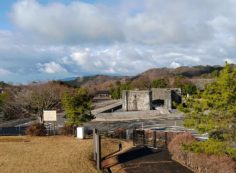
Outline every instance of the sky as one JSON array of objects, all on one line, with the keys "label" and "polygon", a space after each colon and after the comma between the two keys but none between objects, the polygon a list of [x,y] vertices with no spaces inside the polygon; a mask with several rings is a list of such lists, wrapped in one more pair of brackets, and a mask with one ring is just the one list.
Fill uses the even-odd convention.
[{"label": "sky", "polygon": [[158,68],[163,67],[176,68],[180,66],[209,65],[223,65],[225,61],[232,63],[236,63],[236,0],[230,0],[120,0],[0,0],[0,81],[15,83],[27,83],[33,81],[40,81],[62,79],[70,77],[100,74],[113,75],[135,75],[151,68]]}]

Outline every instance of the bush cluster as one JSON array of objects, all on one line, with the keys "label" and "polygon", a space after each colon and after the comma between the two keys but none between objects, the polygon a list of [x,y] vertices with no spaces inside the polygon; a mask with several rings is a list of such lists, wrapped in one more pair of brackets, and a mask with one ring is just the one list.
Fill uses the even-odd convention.
[{"label": "bush cluster", "polygon": [[187,144],[183,144],[182,147],[184,150],[189,151],[196,153],[205,153],[209,155],[227,155],[236,160],[236,148],[232,148],[228,143],[221,141],[210,139],[211,140],[200,142],[193,142],[191,145]]},{"label": "bush cluster", "polygon": [[29,126],[26,130],[26,134],[32,136],[45,136],[47,132],[46,133],[46,129],[44,125],[45,124],[35,123],[37,124],[33,124]]},{"label": "bush cluster", "polygon": [[[191,134],[185,133],[184,134],[180,134],[173,138],[173,140],[169,143],[168,148],[171,154],[173,159],[193,169],[194,172],[199,173],[235,173],[236,167],[236,162],[231,158],[225,154],[222,154],[224,150],[224,152],[229,154],[230,153],[234,153],[235,151],[227,145],[219,141],[197,142]],[[217,153],[222,153],[220,154],[215,154]]]}]

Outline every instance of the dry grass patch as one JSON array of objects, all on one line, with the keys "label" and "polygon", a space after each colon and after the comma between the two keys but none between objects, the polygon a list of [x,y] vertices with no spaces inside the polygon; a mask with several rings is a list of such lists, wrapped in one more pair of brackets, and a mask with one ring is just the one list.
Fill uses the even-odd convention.
[{"label": "dry grass patch", "polygon": [[2,136],[1,138],[0,136],[0,143],[3,142],[29,142],[30,141],[29,138],[25,137],[12,136],[10,137],[6,136]]},{"label": "dry grass patch", "polygon": [[[92,160],[91,162],[92,157],[93,145],[92,139],[81,140],[71,137],[67,137],[58,136],[54,137],[0,137],[0,172],[3,173],[63,173],[97,173],[97,171],[94,167]],[[103,146],[102,155],[105,156],[112,152],[116,151],[118,148],[118,141],[109,139],[102,139]]]},{"label": "dry grass patch", "polygon": [[116,139],[112,139],[112,140],[108,138],[104,139],[102,139],[102,143],[101,141],[103,147],[102,150],[102,157],[104,157],[112,153],[116,154],[117,151],[118,153],[119,148],[119,144],[121,141],[122,145],[122,151],[126,150],[132,147],[132,143],[130,142],[123,141]]}]

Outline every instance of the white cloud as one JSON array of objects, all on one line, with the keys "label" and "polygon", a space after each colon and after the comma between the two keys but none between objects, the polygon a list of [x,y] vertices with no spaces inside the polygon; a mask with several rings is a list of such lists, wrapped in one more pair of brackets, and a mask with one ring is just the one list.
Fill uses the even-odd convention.
[{"label": "white cloud", "polygon": [[[172,1],[174,0],[122,0],[113,2],[107,1],[97,1],[91,4],[80,1],[72,1],[66,4],[53,2],[41,3],[41,1],[31,0],[21,0],[16,2],[9,13],[13,25],[15,25],[14,30],[0,30],[0,64],[2,69],[6,69],[12,72],[9,76],[13,74],[20,75],[14,78],[21,80],[19,76],[26,78],[27,74],[32,74],[31,79],[38,78],[49,78],[53,75],[60,77],[61,73],[67,72],[73,76],[80,75],[102,74],[100,73],[111,74],[133,75],[154,67],[177,67],[180,65],[190,66],[199,64],[206,65],[223,64],[227,56],[229,62],[236,62],[236,25],[235,21],[236,15],[236,1],[229,0],[225,0],[223,4],[221,0],[206,0],[202,1],[190,0]],[[1,77],[1,80],[7,78]]]},{"label": "white cloud", "polygon": [[176,62],[172,62],[169,67],[172,68],[177,68],[181,66],[181,64]]},{"label": "white cloud", "polygon": [[97,74],[95,73],[116,74],[121,74],[126,75],[135,74],[139,72],[147,69],[156,66],[156,63],[152,59],[151,55],[146,51],[140,48],[127,44],[120,44],[118,45],[111,46],[108,48],[99,48],[91,49],[83,48],[85,49],[78,48],[77,50],[73,48],[72,54],[71,52],[70,60],[79,67],[79,70],[88,73]]},{"label": "white cloud", "polygon": [[13,73],[8,70],[3,68],[0,68],[0,76],[6,76],[11,74]]},{"label": "white cloud", "polygon": [[230,64],[232,64],[236,62],[235,60],[229,58],[225,58],[224,61],[225,62],[226,62]]},{"label": "white cloud", "polygon": [[122,40],[123,36],[122,32],[117,25],[116,21],[113,17],[106,13],[106,10],[101,7],[90,4],[85,3],[78,1],[74,1],[67,5],[60,3],[51,3],[47,5],[42,5],[35,0],[23,0],[17,2],[13,7],[11,14],[11,18],[15,25],[29,33],[32,33],[46,40],[63,43],[67,42],[71,43],[96,42],[109,42],[112,40]]},{"label": "white cloud", "polygon": [[82,66],[87,64],[89,61],[89,56],[86,50],[84,51],[86,52],[80,52],[78,51],[71,54],[71,56],[72,60],[76,62],[77,64]]},{"label": "white cloud", "polygon": [[70,58],[66,56],[61,58],[62,63],[66,65],[70,65],[71,63]]},{"label": "white cloud", "polygon": [[37,64],[38,68],[38,69],[40,72],[52,74],[57,73],[64,73],[68,71],[65,69],[59,64],[55,62],[50,62],[48,63],[43,64],[39,63]]},{"label": "white cloud", "polygon": [[[211,39],[213,35],[212,28],[207,24],[208,16],[211,16],[210,12],[207,14],[205,14],[205,9],[207,12],[208,4],[206,3],[199,3],[193,0],[174,1],[168,0],[159,0],[153,1],[145,1],[143,9],[141,12],[126,18],[126,33],[128,39],[134,41],[144,44],[164,44],[168,43],[175,44],[192,44],[202,42]],[[197,6],[197,10],[195,9]]]}]

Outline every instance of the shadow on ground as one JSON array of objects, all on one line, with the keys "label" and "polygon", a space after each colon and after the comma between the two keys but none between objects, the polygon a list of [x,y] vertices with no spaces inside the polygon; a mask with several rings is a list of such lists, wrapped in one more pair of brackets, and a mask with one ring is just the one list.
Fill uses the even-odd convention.
[{"label": "shadow on ground", "polygon": [[155,150],[150,148],[144,147],[138,147],[131,149],[124,153],[118,155],[117,158],[119,163],[125,163],[139,158],[139,159],[145,156],[151,155],[155,153],[159,152],[159,150]]},{"label": "shadow on ground", "polygon": [[118,154],[117,153],[121,150],[118,150],[114,152],[109,154],[102,158],[102,160],[104,160],[117,156]]},{"label": "shadow on ground", "polygon": [[123,153],[120,153],[114,156],[118,162],[107,165],[107,169],[111,172],[113,166],[120,164],[122,165],[122,172],[131,173],[193,173],[192,171],[177,162],[173,161],[167,149],[164,149],[160,150],[144,147],[135,147]]}]

